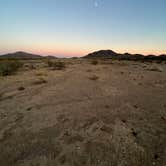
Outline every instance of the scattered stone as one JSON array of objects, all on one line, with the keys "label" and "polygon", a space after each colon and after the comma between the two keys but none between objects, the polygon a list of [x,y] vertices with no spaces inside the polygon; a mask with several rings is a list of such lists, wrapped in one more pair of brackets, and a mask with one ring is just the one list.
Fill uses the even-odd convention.
[{"label": "scattered stone", "polygon": [[154,163],[153,161],[153,165],[156,165],[155,161]]}]

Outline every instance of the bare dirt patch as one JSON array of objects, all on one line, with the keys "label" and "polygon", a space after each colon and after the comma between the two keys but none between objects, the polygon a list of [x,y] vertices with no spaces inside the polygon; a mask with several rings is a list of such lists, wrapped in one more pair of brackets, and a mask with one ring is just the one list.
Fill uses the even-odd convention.
[{"label": "bare dirt patch", "polygon": [[[93,64],[91,60],[79,59],[64,59],[65,66],[65,70],[60,71],[56,70],[52,70],[42,61],[37,60],[24,62],[24,67],[14,75],[0,78],[0,165],[5,166],[52,166],[56,165],[73,166],[149,166],[155,165],[160,166],[166,165],[166,104],[166,93],[165,89],[166,85],[166,68],[165,64],[161,63],[152,64],[139,62],[110,60],[106,61],[102,60],[98,61]],[[162,70],[159,72],[155,70],[150,70],[152,65]],[[32,63],[35,69],[28,68],[25,66],[31,66]]]}]

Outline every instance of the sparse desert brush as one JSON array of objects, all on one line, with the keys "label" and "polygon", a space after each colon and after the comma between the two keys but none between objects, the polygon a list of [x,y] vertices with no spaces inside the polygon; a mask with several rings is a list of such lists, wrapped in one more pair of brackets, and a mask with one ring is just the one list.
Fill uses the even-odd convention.
[{"label": "sparse desert brush", "polygon": [[39,72],[34,75],[38,76],[47,76],[48,74],[44,72]]},{"label": "sparse desert brush", "polygon": [[146,70],[149,70],[150,71],[163,72],[163,68],[162,68],[158,66],[152,66]]},{"label": "sparse desert brush", "polygon": [[155,61],[157,62],[155,63],[162,64],[162,60],[157,60],[159,61]]},{"label": "sparse desert brush", "polygon": [[95,75],[90,77],[89,78],[89,79],[95,81],[99,79],[99,77]]},{"label": "sparse desert brush", "polygon": [[47,83],[47,81],[42,77],[32,83],[35,85],[38,85]]},{"label": "sparse desert brush", "polygon": [[37,68],[33,65],[35,64],[30,64],[29,67],[29,69],[34,70],[32,69],[36,69]]},{"label": "sparse desert brush", "polygon": [[98,61],[97,60],[94,60],[90,63],[93,65],[97,65],[98,63]]},{"label": "sparse desert brush", "polygon": [[1,92],[0,95],[0,100],[2,98],[3,94]]},{"label": "sparse desert brush", "polygon": [[0,76],[5,76],[14,74],[17,70],[18,71],[19,68],[23,66],[23,63],[18,60],[3,60],[5,61],[0,61]]},{"label": "sparse desert brush", "polygon": [[25,90],[25,88],[21,86],[21,87],[18,88],[19,91],[21,91]]},{"label": "sparse desert brush", "polygon": [[47,60],[48,67],[51,67],[53,71],[54,70],[63,70],[66,66],[64,62],[58,61],[53,61],[49,60],[48,62]]},{"label": "sparse desert brush", "polygon": [[92,71],[91,69],[89,69],[85,71],[89,72],[93,72]]}]

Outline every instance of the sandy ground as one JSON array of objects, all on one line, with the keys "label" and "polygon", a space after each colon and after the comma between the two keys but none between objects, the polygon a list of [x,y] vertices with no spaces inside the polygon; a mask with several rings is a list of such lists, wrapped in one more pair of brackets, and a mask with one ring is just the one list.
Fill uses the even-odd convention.
[{"label": "sandy ground", "polygon": [[[166,166],[166,64],[162,63],[160,64],[120,61],[103,61],[96,65],[92,65],[89,60],[65,60],[67,65],[65,70],[51,70],[41,63],[33,62],[37,69],[24,69],[15,75],[6,77],[0,77],[0,165],[3,166],[102,166]],[[160,68],[162,71],[151,70],[153,66]]]}]

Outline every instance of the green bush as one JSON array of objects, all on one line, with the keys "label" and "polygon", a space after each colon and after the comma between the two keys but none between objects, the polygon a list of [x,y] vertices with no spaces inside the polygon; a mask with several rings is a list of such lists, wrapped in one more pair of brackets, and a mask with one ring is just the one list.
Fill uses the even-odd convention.
[{"label": "green bush", "polygon": [[62,70],[66,67],[64,62],[58,61],[49,61],[47,62],[48,66],[49,67],[50,67],[54,70]]},{"label": "green bush", "polygon": [[20,61],[16,60],[7,60],[3,61],[0,61],[0,76],[5,76],[14,74],[21,66],[22,68],[22,63]]}]

